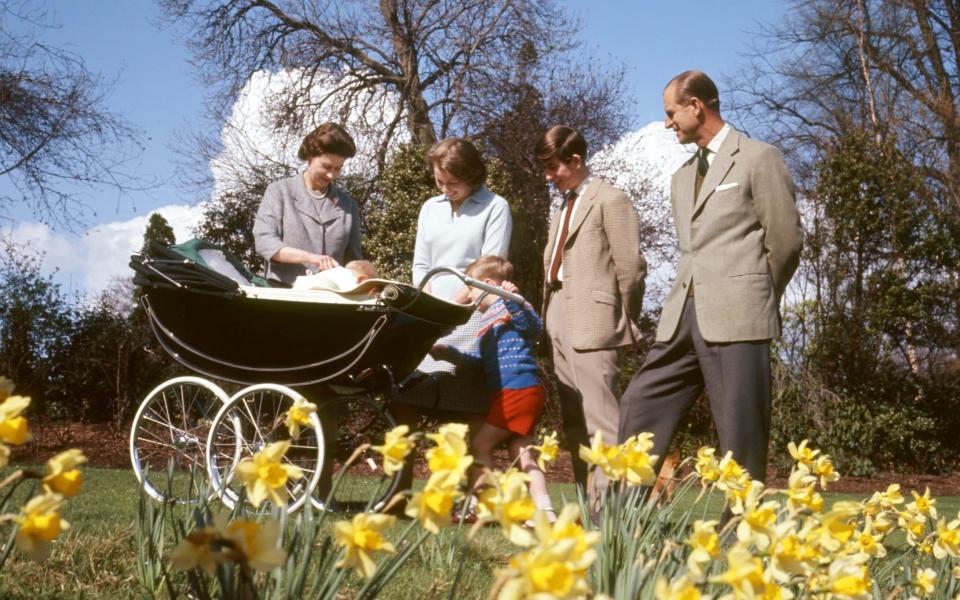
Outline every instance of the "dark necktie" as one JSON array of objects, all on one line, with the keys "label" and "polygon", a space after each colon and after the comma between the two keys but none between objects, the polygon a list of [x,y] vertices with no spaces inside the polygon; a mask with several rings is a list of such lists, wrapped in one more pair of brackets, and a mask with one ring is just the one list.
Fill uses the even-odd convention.
[{"label": "dark necktie", "polygon": [[697,153],[698,156],[697,161],[697,169],[695,187],[695,193],[694,200],[698,199],[702,183],[709,168],[709,163],[707,159],[708,149],[704,147],[699,149]]},{"label": "dark necktie", "polygon": [[563,250],[569,231],[569,224],[577,196],[576,192],[571,192],[566,200],[564,217],[550,269],[548,281],[552,283],[556,282],[561,264],[562,264]]}]

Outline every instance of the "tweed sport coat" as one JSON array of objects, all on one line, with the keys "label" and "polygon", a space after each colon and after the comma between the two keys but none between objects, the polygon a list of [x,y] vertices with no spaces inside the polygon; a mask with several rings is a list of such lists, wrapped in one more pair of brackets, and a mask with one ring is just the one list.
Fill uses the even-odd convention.
[{"label": "tweed sport coat", "polygon": [[680,250],[676,282],[664,302],[656,338],[659,343],[669,341],[677,331],[689,285],[693,285],[697,320],[703,339],[717,343],[773,339],[780,334],[779,302],[799,262],[803,234],[795,199],[795,187],[782,155],[775,147],[746,137],[732,129],[720,147],[703,181],[699,196],[694,200],[696,159],[692,158],[672,176],[671,201]]},{"label": "tweed sport coat", "polygon": [[[640,316],[646,271],[646,262],[640,248],[640,224],[635,208],[624,192],[595,176],[577,201],[577,207],[569,226],[568,235],[563,250],[563,288],[554,293],[563,295],[567,312],[566,325],[573,349],[584,351],[619,347],[634,343],[638,334],[635,322]],[[553,216],[544,255],[544,272],[549,273],[555,242],[559,233],[562,211],[558,210]],[[545,285],[543,312],[545,316],[551,293]]]}]

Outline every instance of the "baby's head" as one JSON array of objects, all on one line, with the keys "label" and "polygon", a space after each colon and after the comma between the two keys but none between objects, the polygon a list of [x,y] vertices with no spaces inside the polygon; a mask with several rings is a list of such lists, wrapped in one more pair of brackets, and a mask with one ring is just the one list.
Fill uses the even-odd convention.
[{"label": "baby's head", "polygon": [[[466,268],[465,274],[472,278],[491,285],[500,286],[503,282],[512,280],[514,276],[514,266],[507,260],[497,255],[488,255],[477,259]],[[469,299],[476,300],[484,291],[471,287]],[[496,300],[495,296],[489,295],[482,304],[480,308],[485,308]]]},{"label": "baby's head", "polygon": [[356,276],[358,283],[378,277],[378,270],[371,262],[364,260],[353,260],[344,265],[346,269],[347,269]]}]

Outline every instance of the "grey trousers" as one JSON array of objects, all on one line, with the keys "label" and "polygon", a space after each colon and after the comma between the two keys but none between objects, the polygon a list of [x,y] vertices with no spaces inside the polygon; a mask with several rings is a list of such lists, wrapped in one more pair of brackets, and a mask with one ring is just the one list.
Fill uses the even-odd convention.
[{"label": "grey trousers", "polygon": [[705,341],[700,333],[695,310],[695,297],[687,297],[676,335],[668,342],[656,342],[620,400],[619,438],[621,442],[630,436],[645,432],[654,433],[654,446],[650,453],[659,455],[658,467],[665,457],[678,426],[705,387],[719,438],[721,456],[727,452],[757,480],[765,481],[770,424],[771,398],[770,340],[716,344]]},{"label": "grey trousers", "polygon": [[592,512],[597,512],[609,482],[605,475],[598,469],[593,470],[588,488],[588,467],[579,457],[579,445],[590,446],[590,440],[596,432],[601,431],[606,444],[616,444],[619,421],[619,404],[616,392],[620,373],[618,354],[615,349],[580,351],[574,349],[567,335],[565,302],[560,294],[555,294],[551,297],[545,317],[546,327],[553,349],[554,368],[558,381],[558,390],[565,437],[572,458],[575,481],[587,492]]}]

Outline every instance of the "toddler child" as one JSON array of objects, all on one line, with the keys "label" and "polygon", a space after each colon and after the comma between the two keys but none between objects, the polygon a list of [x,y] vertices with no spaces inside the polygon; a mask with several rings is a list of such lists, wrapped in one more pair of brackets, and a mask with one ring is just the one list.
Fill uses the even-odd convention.
[{"label": "toddler child", "polygon": [[[488,466],[492,464],[492,452],[500,442],[509,441],[510,459],[519,461],[521,469],[528,475],[530,493],[538,509],[544,511],[551,522],[555,517],[544,475],[528,447],[536,444],[532,434],[544,406],[545,390],[538,376],[539,369],[533,353],[533,345],[542,333],[543,323],[529,303],[520,304],[488,293],[477,306],[483,313],[480,328],[477,354],[467,354],[448,346],[434,346],[430,353],[434,358],[460,364],[472,364],[483,368],[487,390],[490,396],[490,406],[484,422],[471,440],[471,451],[476,461]],[[513,277],[513,267],[510,262],[498,256],[483,256],[467,267],[466,275],[516,294],[519,289],[510,281]],[[462,298],[474,301],[485,292],[471,287]],[[477,469],[471,469],[470,486],[474,484],[479,475]]]}]

